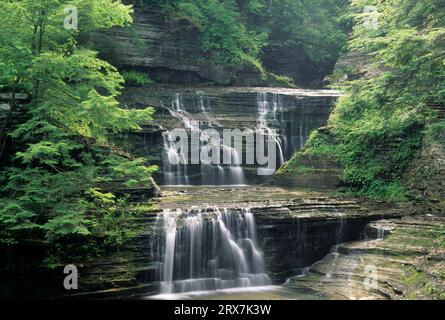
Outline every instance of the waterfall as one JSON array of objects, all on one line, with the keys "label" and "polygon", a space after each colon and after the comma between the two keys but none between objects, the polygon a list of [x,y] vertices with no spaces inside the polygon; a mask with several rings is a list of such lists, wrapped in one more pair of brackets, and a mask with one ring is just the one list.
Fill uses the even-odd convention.
[{"label": "waterfall", "polygon": [[280,161],[278,165],[284,164],[284,159],[283,144],[279,135],[273,134],[272,130],[269,125],[268,120],[269,114],[272,114],[275,121],[278,121],[277,116],[277,112],[281,111],[281,105],[279,102],[279,98],[277,93],[272,93],[272,103],[269,103],[268,98],[268,92],[259,92],[257,96],[258,115],[257,120],[259,130],[264,130],[268,134],[269,138],[274,140],[278,148],[279,160]]},{"label": "waterfall", "polygon": [[178,293],[215,290],[244,287],[261,286],[272,284],[265,270],[262,252],[258,248],[254,216],[248,208],[238,211],[228,209],[220,210],[215,208],[211,210],[200,210],[196,209],[184,210],[164,210],[161,214],[159,221],[162,225],[163,237],[160,250],[161,272],[161,293]]},{"label": "waterfall", "polygon": [[384,240],[385,236],[385,230],[380,228],[377,228],[377,240]]},{"label": "waterfall", "polygon": [[337,221],[336,238],[336,243],[342,243],[345,237],[346,228],[347,226],[347,221],[343,218],[339,218],[338,223]]},{"label": "waterfall", "polygon": [[[164,132],[163,137],[164,155],[163,159],[164,177],[164,183],[167,185],[189,185],[189,179],[187,171],[187,165],[178,162],[182,159],[184,161],[184,156],[177,152],[175,148],[170,147],[169,138],[169,134]],[[175,165],[171,163],[179,163]]]},{"label": "waterfall", "polygon": [[[187,112],[185,106],[182,95],[178,93],[174,95],[171,104],[167,109],[174,118],[178,119],[182,123],[184,128],[200,137],[200,151],[205,144],[220,143],[223,141],[215,141],[203,130],[207,128],[213,128],[221,126],[217,122],[212,119],[210,113],[211,112],[210,103],[205,97],[203,92],[198,90],[196,102],[199,110],[204,119],[203,121],[196,121],[193,117],[191,113]],[[222,165],[218,164],[201,162],[199,170],[199,174],[201,177],[201,185],[246,185],[244,171],[241,165],[242,156],[236,149],[229,146],[222,145],[223,152],[228,154],[232,160],[230,165]],[[180,157],[185,158],[184,154],[179,155],[172,143],[168,140],[169,134],[167,131],[164,135],[164,153],[163,157],[164,171],[164,183],[167,185],[179,185],[183,184],[188,185],[190,181],[188,173],[192,168],[188,163],[187,159],[182,159],[181,165],[172,165],[170,160],[178,160]]]},{"label": "waterfall", "polygon": [[300,252],[304,250],[306,246],[305,239],[306,239],[307,227],[305,220],[301,221],[300,217],[296,217],[297,223],[297,225],[296,236],[293,231],[294,230],[292,227],[291,231],[292,229],[290,236],[291,238],[295,238],[297,242],[297,248]]},{"label": "waterfall", "polygon": [[205,120],[210,128],[217,127],[221,125],[213,119],[210,114],[211,110],[211,104],[209,99],[205,96],[205,92],[201,91],[196,91],[198,107],[204,117]]},{"label": "waterfall", "polygon": [[176,223],[177,217],[180,213],[180,210],[174,211],[165,211],[163,217],[165,236],[165,254],[162,267],[162,274],[164,278],[161,291],[171,292],[172,288],[173,275],[174,259],[174,255],[176,239],[177,228]]}]

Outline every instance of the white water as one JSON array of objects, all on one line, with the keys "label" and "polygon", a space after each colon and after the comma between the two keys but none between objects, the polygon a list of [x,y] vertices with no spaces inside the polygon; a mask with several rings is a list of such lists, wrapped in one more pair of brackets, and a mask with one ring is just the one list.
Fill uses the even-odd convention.
[{"label": "white water", "polygon": [[337,223],[336,238],[336,243],[342,243],[344,239],[345,235],[345,231],[347,226],[347,221],[343,218],[341,216]]},{"label": "white water", "polygon": [[[242,160],[240,155],[236,149],[229,146],[222,145],[223,151],[231,160],[231,165],[224,165],[201,162],[200,172],[202,185],[246,185],[243,168],[241,166]],[[169,134],[168,132],[164,134],[164,184],[169,185],[189,185],[189,175],[188,171],[189,155],[179,154],[168,138]],[[202,151],[204,146],[212,146],[212,144],[220,144],[216,146],[221,146],[221,141],[214,141],[201,127],[202,122],[196,121],[189,112],[185,110],[182,97],[179,93],[174,96],[171,106],[167,108],[173,117],[181,121],[184,127],[200,137],[200,150]],[[211,111],[209,102],[206,103],[206,99],[202,92],[197,92],[198,99],[197,103],[205,119],[204,123],[211,129],[220,125],[210,117],[209,112]],[[182,160],[180,165],[172,165],[171,163],[178,160]]]},{"label": "white water", "polygon": [[273,133],[269,125],[268,118],[269,115],[272,114],[273,120],[277,121],[277,114],[278,110],[282,116],[281,104],[279,102],[279,97],[277,93],[271,93],[272,96],[271,103],[269,103],[268,96],[268,92],[259,92],[257,97],[258,115],[257,119],[258,125],[258,129],[263,130],[267,133],[268,137],[274,140],[276,144],[278,149],[279,159],[280,162],[277,164],[280,166],[284,163],[284,159],[283,144],[279,135]]},{"label": "white water", "polygon": [[262,252],[258,249],[254,216],[248,208],[240,211],[212,209],[208,211],[200,210],[181,210],[164,210],[159,221],[163,223],[164,238],[161,250],[161,293],[166,294],[215,290],[221,290],[231,288],[245,288],[259,286],[267,286],[271,284],[270,278],[265,272]]},{"label": "white water", "polygon": [[[177,218],[180,214],[179,210],[175,211],[166,211],[163,216],[164,220],[165,240],[165,252],[169,253],[175,251],[176,235],[177,231],[176,222]],[[162,269],[162,273],[165,277],[162,287],[161,291],[165,292],[171,292],[172,288],[174,260],[174,256],[170,254],[166,254],[164,258]]]},{"label": "white water", "polygon": [[381,228],[377,228],[377,240],[384,240],[385,236],[385,230]]},{"label": "white water", "polygon": [[[167,185],[189,185],[189,179],[187,169],[187,164],[180,164],[185,162],[184,156],[180,152],[179,154],[175,148],[170,147],[169,138],[169,133],[163,134],[164,148],[163,166],[164,170],[164,183]],[[172,163],[178,163],[177,165],[173,165]]]},{"label": "white water", "polygon": [[196,291],[184,293],[162,293],[157,295],[149,296],[148,295],[147,299],[161,300],[179,300],[198,299],[203,296],[221,295],[221,296],[234,294],[241,293],[248,293],[257,294],[263,292],[278,292],[283,290],[282,286],[267,285],[267,286],[244,287],[236,288],[232,288],[216,290],[202,291]]}]

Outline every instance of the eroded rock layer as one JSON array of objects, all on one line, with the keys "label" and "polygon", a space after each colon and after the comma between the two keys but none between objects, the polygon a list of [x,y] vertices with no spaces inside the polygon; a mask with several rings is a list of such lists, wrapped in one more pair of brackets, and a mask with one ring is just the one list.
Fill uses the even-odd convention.
[{"label": "eroded rock layer", "polygon": [[258,176],[256,161],[253,166],[246,163],[246,146],[239,155],[241,161],[242,179],[234,179],[227,174],[235,168],[213,166],[209,168],[198,165],[179,167],[170,167],[167,158],[169,145],[166,145],[166,133],[174,129],[190,128],[192,126],[198,130],[211,129],[217,130],[222,135],[224,130],[241,130],[274,129],[277,133],[277,168],[298,149],[303,147],[314,129],[326,125],[329,114],[340,93],[332,90],[309,90],[278,88],[227,88],[173,87],[164,86],[144,88],[127,88],[121,98],[122,105],[129,108],[155,107],[155,125],[146,125],[143,131],[130,133],[125,146],[131,153],[148,158],[154,164],[158,164],[161,168],[156,179],[160,184],[168,185],[189,184],[199,185],[214,184],[218,185],[229,184],[253,184],[265,182],[270,176]]},{"label": "eroded rock layer", "polygon": [[444,299],[445,286],[444,275],[445,269],[444,260],[445,256],[443,231],[445,222],[443,218],[431,216],[418,216],[414,217],[405,217],[399,220],[372,222],[367,228],[367,235],[369,240],[342,244],[334,247],[332,252],[320,261],[311,266],[307,274],[303,277],[293,277],[289,279],[285,286],[297,291],[305,291],[309,289],[319,294],[332,299]]}]

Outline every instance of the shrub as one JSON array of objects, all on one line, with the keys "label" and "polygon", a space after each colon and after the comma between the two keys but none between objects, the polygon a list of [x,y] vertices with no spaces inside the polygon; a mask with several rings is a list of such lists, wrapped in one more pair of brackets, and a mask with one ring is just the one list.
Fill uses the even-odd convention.
[{"label": "shrub", "polygon": [[138,87],[147,86],[153,84],[154,82],[147,74],[135,71],[125,71],[124,70],[123,75],[126,85],[131,86]]}]

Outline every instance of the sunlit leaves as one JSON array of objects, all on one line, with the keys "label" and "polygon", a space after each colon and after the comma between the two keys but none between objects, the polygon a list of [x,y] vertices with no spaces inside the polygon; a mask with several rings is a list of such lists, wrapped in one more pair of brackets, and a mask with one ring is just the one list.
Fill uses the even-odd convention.
[{"label": "sunlit leaves", "polygon": [[[340,100],[330,119],[334,134],[339,144],[340,155],[346,168],[342,179],[360,193],[376,197],[393,197],[398,192],[402,197],[404,193],[401,183],[403,174],[421,143],[424,127],[431,118],[432,112],[428,105],[443,102],[443,93],[445,89],[445,70],[442,65],[445,54],[445,23],[443,12],[438,9],[445,4],[441,1],[430,1],[426,2],[411,0],[365,1],[358,0],[352,2],[356,15],[356,25],[349,47],[368,55],[371,59],[371,64],[368,68],[373,69],[375,76],[370,79],[363,79],[350,82],[344,88],[349,94]],[[366,5],[375,5],[378,13],[379,24],[377,29],[369,30],[363,26],[363,10]],[[440,135],[436,129],[434,136]]]},{"label": "sunlit leaves", "polygon": [[[9,244],[28,238],[38,239],[55,242],[72,238],[85,239],[95,236],[106,237],[115,233],[112,229],[102,229],[101,222],[116,212],[116,207],[121,204],[111,192],[100,189],[147,185],[155,168],[138,159],[134,161],[118,155],[112,137],[123,131],[138,130],[141,123],[148,123],[153,113],[151,108],[135,111],[120,108],[116,99],[123,84],[123,79],[114,66],[97,58],[97,53],[88,49],[86,39],[91,31],[130,24],[132,8],[114,0],[79,0],[75,1],[55,0],[0,0],[0,17],[3,25],[0,34],[0,89],[23,94],[30,98],[23,103],[16,103],[14,113],[10,114],[12,126],[4,133],[14,140],[15,148],[9,159],[8,166],[0,169],[0,202],[0,242]],[[76,5],[79,13],[79,30],[68,30],[62,27],[65,15],[64,8],[68,5]],[[118,228],[107,219],[107,228]]]}]

